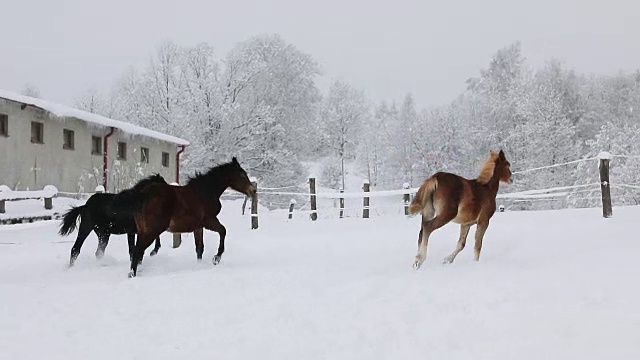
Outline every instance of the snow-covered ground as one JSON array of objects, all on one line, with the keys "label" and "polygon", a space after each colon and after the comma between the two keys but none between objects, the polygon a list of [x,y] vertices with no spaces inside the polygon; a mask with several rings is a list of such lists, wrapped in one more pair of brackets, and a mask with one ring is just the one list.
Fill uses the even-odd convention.
[{"label": "snow-covered ground", "polygon": [[217,234],[205,232],[205,262],[196,263],[192,237],[186,234],[181,248],[171,249],[171,234],[162,234],[163,247],[157,257],[146,256],[136,279],[127,279],[129,264],[125,236],[113,236],[104,259],[97,261],[93,255],[98,241],[93,233],[86,242],[75,268],[65,268],[76,232],[66,239],[57,236],[57,220],[0,227],[0,359],[430,359],[640,359],[640,242],[635,225],[640,217],[640,207],[614,208],[613,218],[603,220],[600,209],[497,213],[488,229],[480,262],[472,262],[472,231],[468,246],[451,266],[440,263],[455,247],[458,229],[453,223],[432,234],[427,261],[419,271],[412,270],[420,219],[391,216],[370,218],[324,219],[312,222],[302,215],[288,222],[284,212],[261,214],[259,230],[249,229],[249,216],[240,216],[241,201],[225,202],[221,221],[228,228],[227,248],[221,264],[214,267],[210,261],[217,247]]},{"label": "snow-covered ground", "polygon": [[0,219],[15,219],[23,217],[30,217],[63,214],[69,207],[77,204],[79,205],[84,203],[84,201],[65,197],[54,197],[52,200],[52,209],[48,210],[44,208],[44,199],[34,199],[15,201],[5,201],[5,213],[0,214]]}]

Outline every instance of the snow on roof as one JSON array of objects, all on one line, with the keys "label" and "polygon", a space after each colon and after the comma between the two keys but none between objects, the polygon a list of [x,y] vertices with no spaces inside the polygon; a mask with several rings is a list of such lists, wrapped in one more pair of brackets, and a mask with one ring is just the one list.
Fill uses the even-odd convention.
[{"label": "snow on roof", "polygon": [[154,131],[122,121],[115,120],[102,116],[77,109],[43,100],[22,95],[0,89],[0,98],[33,106],[40,108],[54,115],[61,117],[73,117],[94,124],[107,127],[113,127],[121,130],[129,134],[145,136],[181,145],[189,145],[188,141],[180,138]]}]

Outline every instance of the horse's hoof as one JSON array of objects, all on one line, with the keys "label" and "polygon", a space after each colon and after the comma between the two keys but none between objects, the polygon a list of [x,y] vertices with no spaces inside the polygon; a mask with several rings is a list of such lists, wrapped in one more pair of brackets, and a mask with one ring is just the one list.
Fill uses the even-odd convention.
[{"label": "horse's hoof", "polygon": [[150,256],[155,256],[158,252],[157,250],[153,250],[150,252]]},{"label": "horse's hoof", "polygon": [[221,259],[221,257],[219,256],[215,256],[212,261],[214,265],[220,264],[219,263]]},{"label": "horse's hoof", "polygon": [[413,269],[416,270],[417,270],[421,267],[421,263],[419,261],[415,261],[413,265]]},{"label": "horse's hoof", "polygon": [[130,270],[130,272],[128,274],[128,278],[131,278],[136,277],[136,273],[132,270]]},{"label": "horse's hoof", "polygon": [[96,259],[100,260],[101,259],[104,257],[104,252],[96,252],[95,255]]}]

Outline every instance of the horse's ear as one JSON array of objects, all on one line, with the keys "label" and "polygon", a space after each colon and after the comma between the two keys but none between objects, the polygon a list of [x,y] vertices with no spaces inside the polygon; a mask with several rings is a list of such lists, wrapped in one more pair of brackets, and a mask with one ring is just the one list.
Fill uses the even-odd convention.
[{"label": "horse's ear", "polygon": [[236,164],[240,164],[239,163],[236,157],[233,157],[232,159],[232,163]]},{"label": "horse's ear", "polygon": [[505,155],[502,149],[501,149],[499,153],[499,155],[500,159],[505,160],[505,158],[506,160]]}]

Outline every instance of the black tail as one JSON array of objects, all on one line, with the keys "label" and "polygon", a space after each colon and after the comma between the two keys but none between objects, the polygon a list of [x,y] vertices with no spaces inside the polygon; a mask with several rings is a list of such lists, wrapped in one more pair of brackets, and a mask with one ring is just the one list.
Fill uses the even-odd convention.
[{"label": "black tail", "polygon": [[85,207],[84,205],[76,207],[73,207],[64,214],[63,219],[59,233],[62,236],[67,236],[76,229],[77,225],[77,220],[81,215]]}]

